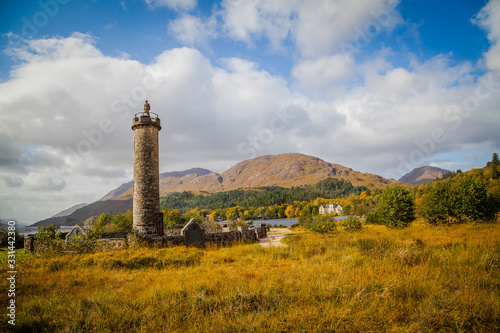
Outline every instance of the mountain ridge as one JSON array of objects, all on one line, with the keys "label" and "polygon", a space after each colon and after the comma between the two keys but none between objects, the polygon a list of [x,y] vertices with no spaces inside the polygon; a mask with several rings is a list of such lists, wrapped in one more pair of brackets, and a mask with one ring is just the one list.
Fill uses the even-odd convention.
[{"label": "mountain ridge", "polygon": [[416,168],[401,177],[399,181],[410,184],[415,185],[419,185],[433,180],[437,178],[441,178],[445,174],[451,172],[450,170],[442,169],[437,167],[429,166],[421,166],[423,167]]},{"label": "mountain ridge", "polygon": [[71,214],[78,209],[88,205],[88,203],[79,203],[81,204],[77,204],[57,213],[50,217],[53,218],[64,216],[67,216]]},{"label": "mountain ridge", "polygon": [[[175,171],[160,173],[159,176],[160,180],[164,178],[170,177],[179,178],[183,177],[188,174],[193,173],[202,175],[212,173],[212,171],[206,169],[200,168],[192,168],[187,170],[181,171]],[[110,199],[118,197],[133,187],[133,181],[130,181],[121,185],[117,188],[109,192],[104,196],[97,201],[104,201]]]},{"label": "mountain ridge", "polygon": [[[327,162],[317,157],[296,153],[285,153],[277,155],[266,155],[242,161],[225,171],[219,174],[206,169],[199,168],[160,174],[167,176],[160,179],[160,196],[166,196],[171,193],[189,191],[193,192],[204,191],[212,193],[247,188],[255,188],[265,186],[272,186],[289,187],[305,185],[313,185],[327,178],[344,179],[351,182],[354,186],[365,186],[370,189],[381,189],[393,184],[398,184],[409,187],[413,186],[393,179],[389,180],[375,174],[363,173],[341,165]],[[58,224],[83,222],[89,217],[103,213],[115,213],[132,208],[132,199],[133,193],[132,182],[128,182],[109,192],[100,200],[79,209],[67,216],[57,217],[54,222]],[[49,218],[35,223],[34,225],[49,224],[54,218]]]}]

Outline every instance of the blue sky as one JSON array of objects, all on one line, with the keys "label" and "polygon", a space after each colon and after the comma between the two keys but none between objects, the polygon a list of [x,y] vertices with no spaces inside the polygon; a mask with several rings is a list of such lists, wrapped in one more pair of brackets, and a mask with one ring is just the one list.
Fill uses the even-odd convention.
[{"label": "blue sky", "polygon": [[202,166],[220,173],[240,161],[262,155],[295,152],[311,155],[361,171],[397,178],[417,166],[433,165],[452,170],[482,167],[500,147],[499,125],[500,81],[500,1],[316,0],[225,0],[221,1],[167,0],[80,1],[62,0],[21,1],[6,0],[0,3],[0,216],[34,222],[77,203],[94,201],[111,189],[131,179],[132,137],[130,118],[142,109],[143,100],[147,98],[162,120],[160,164],[162,172]]},{"label": "blue sky", "polygon": [[[26,1],[3,1],[0,8],[2,13],[1,32],[12,32],[21,37],[43,38],[49,36],[57,36],[66,37],[76,31],[90,34],[98,39],[96,45],[106,56],[120,56],[125,52],[133,59],[146,63],[150,62],[165,49],[183,46],[168,30],[169,23],[178,17],[179,13],[166,6],[152,7],[141,1],[40,1],[48,6],[42,7],[38,2]],[[469,61],[476,62],[488,48],[488,42],[484,30],[471,22],[471,18],[487,3],[481,0],[445,0],[437,2],[428,0],[414,1],[402,1],[397,7],[405,22],[397,27],[392,34],[382,33],[369,43],[366,52],[372,52],[382,47],[389,47],[396,52],[412,51],[422,59],[427,59],[439,54],[451,53],[456,61]],[[212,61],[220,57],[239,57],[258,62],[266,70],[276,74],[288,77],[293,63],[294,44],[288,40],[285,52],[278,52],[269,49],[269,43],[264,37],[260,37],[251,48],[245,43],[226,38],[215,39],[202,49]],[[206,18],[221,9],[221,3],[217,1],[200,1],[195,8],[182,12]],[[9,56],[1,54],[1,77],[6,80],[11,66],[16,63]],[[400,58],[393,60],[402,66],[408,65],[408,60]],[[9,39],[3,35],[2,48],[8,47]]]}]

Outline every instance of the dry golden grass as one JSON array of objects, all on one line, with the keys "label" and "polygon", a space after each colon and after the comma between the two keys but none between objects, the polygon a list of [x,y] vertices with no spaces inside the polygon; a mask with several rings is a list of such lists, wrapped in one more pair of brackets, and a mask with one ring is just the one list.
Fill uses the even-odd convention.
[{"label": "dry golden grass", "polygon": [[[339,233],[325,236],[304,232],[286,238],[287,248],[263,248],[256,244],[202,250],[191,248],[151,249],[131,250],[83,255],[63,255],[48,259],[34,258],[23,264],[26,273],[18,284],[19,288],[16,330],[26,332],[334,332],[351,332],[500,331],[500,224],[478,224],[447,227],[433,227],[417,224],[404,230],[392,230],[379,226],[368,226],[358,233]],[[6,300],[5,291],[1,295],[2,305]],[[8,328],[4,319],[0,330]]]}]

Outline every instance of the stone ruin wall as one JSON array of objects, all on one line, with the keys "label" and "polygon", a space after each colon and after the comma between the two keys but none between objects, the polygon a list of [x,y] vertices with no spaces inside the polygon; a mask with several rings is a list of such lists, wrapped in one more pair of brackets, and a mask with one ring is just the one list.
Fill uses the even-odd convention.
[{"label": "stone ruin wall", "polygon": [[[137,248],[141,246],[158,247],[191,246],[196,246],[196,244],[188,244],[184,235],[182,234],[181,229],[164,229],[164,236],[150,236],[131,233],[119,232],[102,234],[96,241],[96,246],[95,250],[99,252],[107,251],[120,250],[128,248]],[[260,225],[257,227],[234,227],[218,229],[218,228],[203,229],[203,237],[205,244],[221,245],[225,245],[240,241],[247,242],[254,242],[259,239],[267,237],[268,225]],[[34,240],[34,236],[25,236],[25,253],[42,251],[44,247],[35,246]],[[61,250],[67,245],[65,241],[61,241]]]},{"label": "stone ruin wall", "polygon": [[[267,226],[265,225],[255,227],[235,227],[219,229],[217,228],[208,228],[203,230],[203,236],[205,244],[224,245],[240,241],[249,242],[253,242],[259,239],[267,237]],[[186,242],[186,237],[182,234],[181,229],[165,229],[165,233],[164,236],[149,237],[139,237],[142,244],[141,245],[162,247],[181,246],[197,246],[194,244],[190,244]],[[137,244],[131,246],[135,247],[140,246]],[[134,243],[139,240],[135,240]]]}]

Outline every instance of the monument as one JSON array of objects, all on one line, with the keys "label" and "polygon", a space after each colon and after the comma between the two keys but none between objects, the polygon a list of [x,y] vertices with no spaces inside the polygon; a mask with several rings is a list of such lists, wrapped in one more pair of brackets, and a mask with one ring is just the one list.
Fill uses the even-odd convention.
[{"label": "monument", "polygon": [[160,120],[157,114],[150,111],[150,105],[146,99],[144,107],[144,111],[134,115],[132,129],[134,132],[134,166],[133,189],[133,230],[146,236],[163,236],[163,215],[160,209],[159,192],[159,145],[158,134],[161,129]]}]

